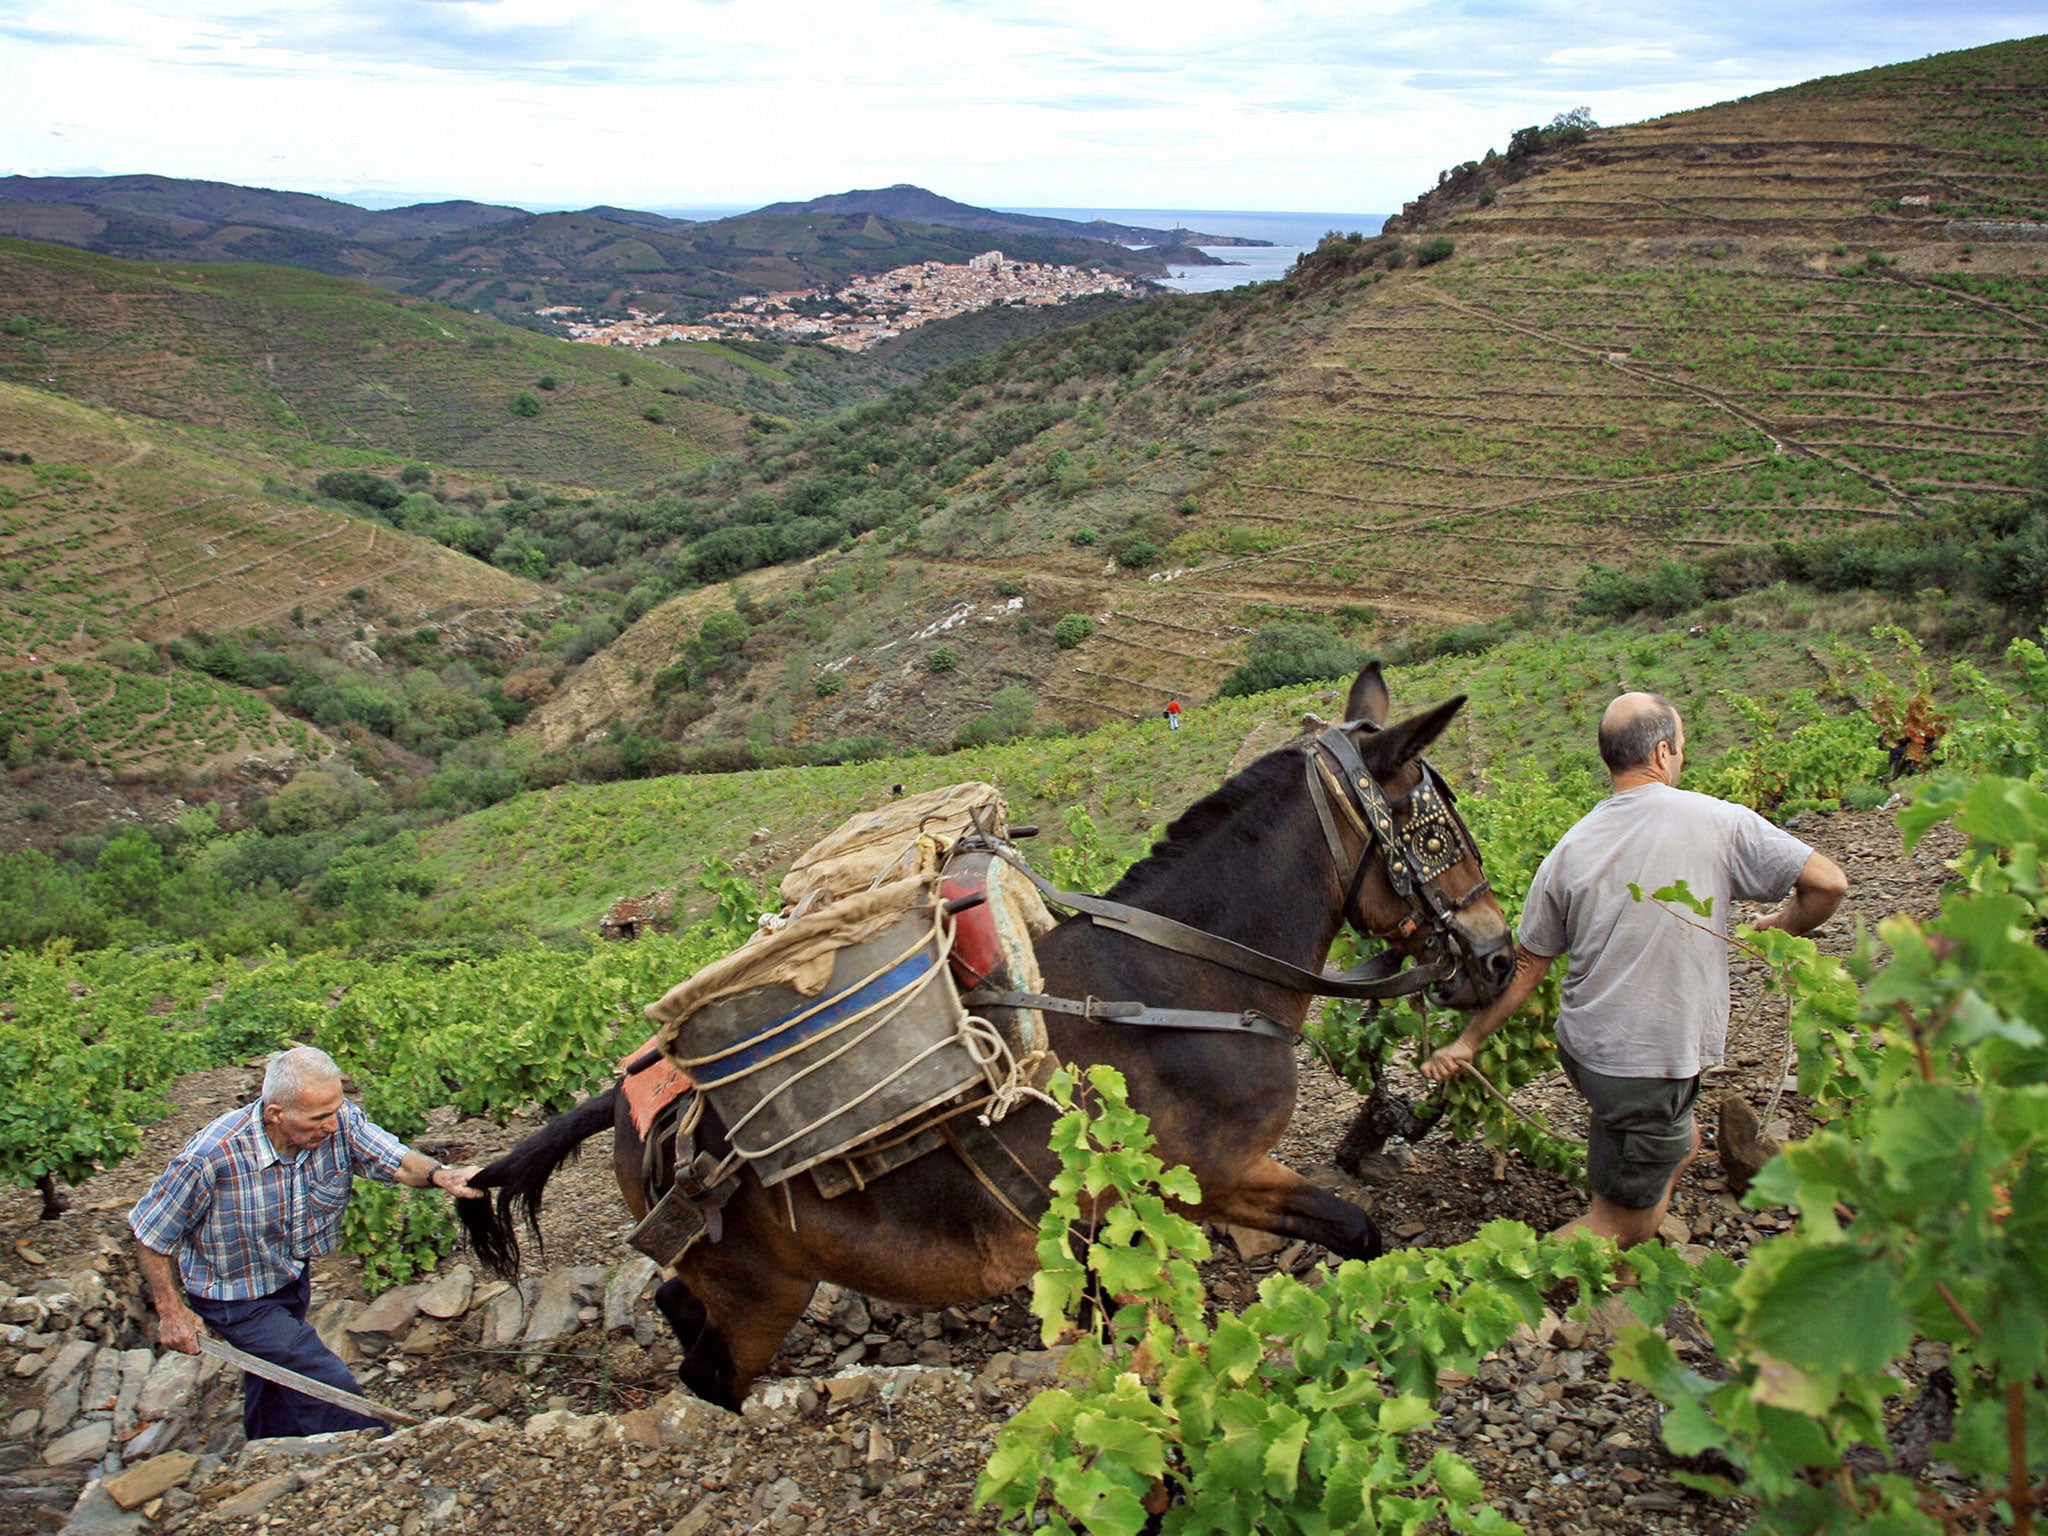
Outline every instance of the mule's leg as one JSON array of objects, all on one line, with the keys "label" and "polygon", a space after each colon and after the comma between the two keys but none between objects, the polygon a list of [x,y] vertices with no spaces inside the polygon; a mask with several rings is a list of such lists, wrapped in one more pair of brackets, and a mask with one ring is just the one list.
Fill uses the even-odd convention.
[{"label": "mule's leg", "polygon": [[681,1263],[688,1290],[701,1303],[706,1319],[679,1372],[685,1386],[707,1400],[737,1412],[751,1385],[771,1361],[812,1297],[816,1281],[791,1275],[777,1265],[774,1253],[729,1227],[721,1243],[700,1243]]},{"label": "mule's leg", "polygon": [[44,1174],[35,1181],[43,1202],[39,1217],[42,1221],[59,1219],[69,1208],[71,1203],[68,1194],[59,1188],[56,1176],[52,1174]]},{"label": "mule's leg", "polygon": [[698,1343],[707,1323],[707,1311],[680,1279],[671,1278],[662,1284],[655,1293],[655,1303],[668,1322],[686,1356]]},{"label": "mule's leg", "polygon": [[1197,1213],[1204,1218],[1253,1228],[1317,1243],[1341,1259],[1373,1259],[1385,1250],[1378,1227],[1364,1211],[1263,1155],[1234,1186],[1207,1195]]}]

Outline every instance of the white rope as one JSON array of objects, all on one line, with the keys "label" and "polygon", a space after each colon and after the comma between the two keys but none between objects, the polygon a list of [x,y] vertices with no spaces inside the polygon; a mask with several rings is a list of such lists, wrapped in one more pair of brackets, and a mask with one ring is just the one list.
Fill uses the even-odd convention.
[{"label": "white rope", "polygon": [[[972,1013],[963,1020],[960,1040],[981,1067],[994,1093],[977,1120],[984,1127],[1000,1121],[1020,1102],[1031,1099],[1057,1109],[1058,1102],[1032,1085],[1030,1071],[1050,1053],[1037,1051],[1020,1060],[998,1026]],[[992,1070],[1000,1064],[1002,1072]]]}]

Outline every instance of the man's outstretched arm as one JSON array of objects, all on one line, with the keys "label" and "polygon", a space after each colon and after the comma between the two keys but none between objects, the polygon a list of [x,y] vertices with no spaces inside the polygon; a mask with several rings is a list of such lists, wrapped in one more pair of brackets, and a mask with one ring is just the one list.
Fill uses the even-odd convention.
[{"label": "man's outstretched arm", "polygon": [[1819,852],[1811,852],[1795,881],[1791,897],[1780,910],[1759,919],[1752,926],[1758,929],[1782,929],[1796,935],[1807,934],[1827,921],[1840,905],[1848,890],[1847,874],[1833,861]]},{"label": "man's outstretched arm", "polygon": [[1435,1052],[1421,1067],[1425,1077],[1441,1083],[1463,1071],[1486,1039],[1531,998],[1553,966],[1557,957],[1536,955],[1518,943],[1516,953],[1516,970],[1508,986],[1494,1002],[1472,1016],[1456,1040]]}]

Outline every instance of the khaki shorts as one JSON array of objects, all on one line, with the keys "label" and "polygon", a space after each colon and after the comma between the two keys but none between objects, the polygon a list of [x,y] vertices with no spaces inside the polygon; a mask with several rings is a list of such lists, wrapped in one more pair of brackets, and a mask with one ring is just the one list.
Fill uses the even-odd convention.
[{"label": "khaki shorts", "polygon": [[1614,1077],[1591,1071],[1560,1047],[1559,1059],[1571,1083],[1588,1102],[1591,1112],[1588,1133],[1588,1181],[1592,1192],[1622,1207],[1640,1210],[1655,1207],[1664,1197],[1675,1171],[1693,1150],[1695,1102],[1699,1091],[1700,1078],[1675,1079]]}]

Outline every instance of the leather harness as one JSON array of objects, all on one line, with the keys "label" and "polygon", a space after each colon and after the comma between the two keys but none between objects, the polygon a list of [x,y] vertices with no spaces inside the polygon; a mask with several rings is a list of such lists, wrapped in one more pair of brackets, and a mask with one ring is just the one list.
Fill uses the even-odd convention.
[{"label": "leather harness", "polygon": [[[1405,955],[1391,948],[1346,972],[1315,972],[1170,918],[1101,897],[1058,889],[1032,871],[1012,846],[983,832],[971,834],[1029,878],[1047,901],[1157,948],[1185,954],[1296,992],[1372,1001],[1412,995],[1450,979],[1459,961],[1442,951],[1468,948],[1455,923],[1459,912],[1490,890],[1484,877],[1455,900],[1443,893],[1440,878],[1476,849],[1455,808],[1449,788],[1425,762],[1417,786],[1402,798],[1410,814],[1405,830],[1396,825],[1394,804],[1372,776],[1344,726],[1325,730],[1304,752],[1308,785],[1343,894],[1340,913],[1359,930],[1386,941],[1410,939],[1422,924],[1412,915],[1391,932],[1374,932],[1355,908],[1376,849],[1397,895],[1419,894],[1427,912],[1435,958],[1400,970]],[[1030,1008],[1131,1025],[1258,1035],[1294,1043],[1297,1031],[1253,1009],[1238,1013],[1153,1007],[1137,1001],[1073,1000],[1031,993],[982,989],[962,995],[968,1006]],[[1353,867],[1337,826],[1340,814],[1361,840],[1362,849]]]}]

